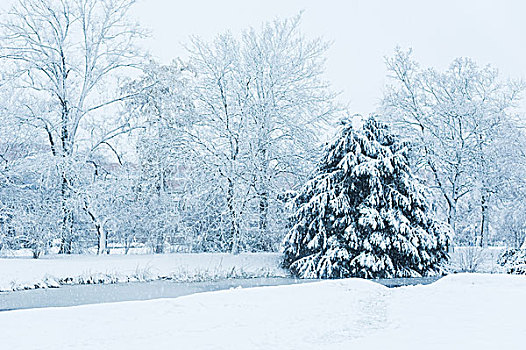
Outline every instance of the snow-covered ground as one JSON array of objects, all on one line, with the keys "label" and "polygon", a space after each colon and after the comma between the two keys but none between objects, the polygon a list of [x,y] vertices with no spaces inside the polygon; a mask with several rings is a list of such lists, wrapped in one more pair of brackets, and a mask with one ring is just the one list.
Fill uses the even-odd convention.
[{"label": "snow-covered ground", "polygon": [[144,281],[168,278],[180,281],[197,281],[236,277],[268,277],[285,276],[286,272],[279,267],[280,255],[276,253],[241,254],[237,255],[214,253],[197,254],[132,255],[86,256],[73,255],[69,256],[47,256],[40,259],[16,258],[0,258],[0,291],[6,291],[47,287],[54,287],[64,284],[110,283],[134,281]]},{"label": "snow-covered ground", "polygon": [[446,277],[432,285],[389,289],[373,282],[357,279],[316,282],[309,284],[232,290],[199,294],[179,298],[68,307],[0,312],[0,343],[4,349],[227,349],[483,349],[524,349],[526,303],[524,299],[526,288],[526,277],[506,275],[458,274]]}]

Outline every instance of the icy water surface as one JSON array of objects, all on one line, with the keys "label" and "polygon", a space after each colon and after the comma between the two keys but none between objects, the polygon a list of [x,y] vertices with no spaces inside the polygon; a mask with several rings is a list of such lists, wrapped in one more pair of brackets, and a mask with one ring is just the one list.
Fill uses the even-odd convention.
[{"label": "icy water surface", "polygon": [[[248,288],[252,287],[286,285],[313,282],[318,280],[304,280],[292,278],[252,278],[250,279],[232,279],[203,282],[191,282],[185,283],[163,280],[148,282],[109,284],[63,286],[59,288],[43,289],[0,293],[0,311],[49,307],[60,307],[137,300],[146,300],[162,298],[173,298],[203,292],[223,290],[234,288]],[[439,278],[433,277],[428,278],[410,278],[382,279],[374,281],[390,287],[432,283]]]}]

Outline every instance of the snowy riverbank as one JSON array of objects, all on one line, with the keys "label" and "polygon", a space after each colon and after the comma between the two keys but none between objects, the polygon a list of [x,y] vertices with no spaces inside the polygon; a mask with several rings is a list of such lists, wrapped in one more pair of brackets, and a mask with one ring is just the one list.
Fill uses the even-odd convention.
[{"label": "snowy riverbank", "polygon": [[[224,253],[211,253],[191,254],[176,253],[159,255],[151,254],[123,255],[119,254],[102,256],[88,255],[51,255],[36,259],[16,257],[8,258],[0,258],[0,291],[8,291],[54,287],[62,285],[113,283],[147,281],[170,279],[183,282],[205,281],[230,278],[283,277],[289,274],[280,267],[281,254],[277,253],[247,253],[236,255]],[[483,249],[472,247],[456,247],[452,253],[447,269],[450,273],[467,272],[504,273],[505,269],[496,262],[504,250],[503,248],[493,247]]]},{"label": "snowy riverbank", "polygon": [[287,276],[286,272],[279,267],[280,255],[276,253],[262,253],[252,254],[248,253],[236,255],[215,253],[197,254],[134,255],[82,256],[75,255],[65,256],[49,256],[39,259],[4,258],[0,259],[0,291],[7,291],[53,287],[64,285],[129,282],[134,281],[148,281],[160,279],[171,279],[179,281],[198,281],[240,277],[246,278],[257,277],[276,277]]},{"label": "snowy riverbank", "polygon": [[[232,290],[198,294],[179,298],[68,307],[0,312],[0,344],[7,349],[102,349],[146,349],[151,348],[206,349],[412,349],[519,349],[523,347],[526,324],[520,320],[526,312],[526,305],[522,302],[526,288],[526,277],[505,275],[460,274],[446,277],[431,285],[389,289],[373,282],[357,279],[317,282],[299,285]],[[27,337],[27,325],[39,325],[31,328],[31,337]]]}]

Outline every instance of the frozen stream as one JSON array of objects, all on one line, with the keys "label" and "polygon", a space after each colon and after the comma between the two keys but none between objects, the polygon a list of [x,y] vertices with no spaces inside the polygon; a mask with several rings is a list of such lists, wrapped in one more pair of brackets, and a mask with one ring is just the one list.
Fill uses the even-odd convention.
[{"label": "frozen stream", "polygon": [[[173,298],[203,292],[223,290],[234,288],[244,288],[293,284],[313,282],[317,280],[303,280],[292,278],[252,278],[250,279],[232,279],[204,282],[191,282],[185,283],[163,280],[148,282],[64,286],[59,288],[43,289],[0,293],[0,311],[49,307],[60,307],[137,300],[145,300],[161,298]],[[419,284],[430,284],[439,278],[433,277],[429,278],[407,278],[374,280],[389,287],[395,287]]]}]

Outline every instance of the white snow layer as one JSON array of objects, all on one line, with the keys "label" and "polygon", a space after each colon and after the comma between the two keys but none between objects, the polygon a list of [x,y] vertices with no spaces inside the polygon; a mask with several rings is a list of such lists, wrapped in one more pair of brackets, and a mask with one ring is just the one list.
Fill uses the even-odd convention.
[{"label": "white snow layer", "polygon": [[0,343],[2,349],[270,349],[515,349],[524,349],[526,304],[524,300],[526,285],[526,276],[467,274],[447,276],[433,285],[388,289],[373,282],[357,279],[318,282],[309,284],[232,290],[199,294],[179,298],[68,307],[0,312]]},{"label": "white snow layer", "polygon": [[281,256],[277,253],[246,253],[237,255],[217,253],[204,253],[200,254],[129,255],[84,256],[80,255],[46,257],[39,259],[0,258],[0,291],[5,291],[52,287],[56,287],[62,284],[81,284],[110,283],[153,280],[163,278],[168,278],[180,281],[193,281],[235,277],[256,277],[285,276],[286,272],[279,267]]}]

